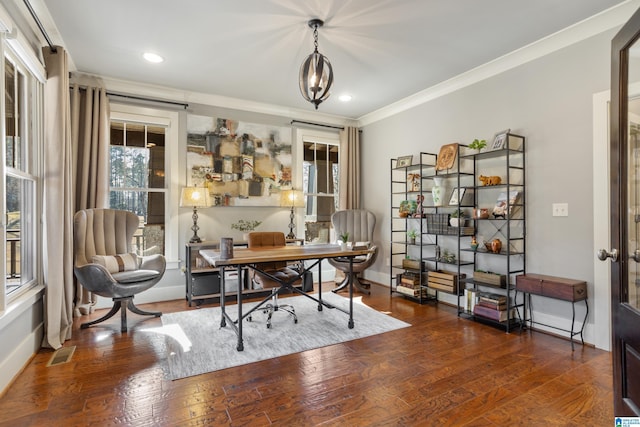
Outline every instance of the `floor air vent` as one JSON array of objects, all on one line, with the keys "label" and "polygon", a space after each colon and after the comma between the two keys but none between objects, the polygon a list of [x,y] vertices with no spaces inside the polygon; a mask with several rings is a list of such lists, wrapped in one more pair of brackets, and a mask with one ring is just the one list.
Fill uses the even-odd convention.
[{"label": "floor air vent", "polygon": [[72,357],[76,347],[74,346],[67,347],[63,347],[55,351],[52,356],[47,365],[48,367],[62,364],[66,363],[70,361]]}]

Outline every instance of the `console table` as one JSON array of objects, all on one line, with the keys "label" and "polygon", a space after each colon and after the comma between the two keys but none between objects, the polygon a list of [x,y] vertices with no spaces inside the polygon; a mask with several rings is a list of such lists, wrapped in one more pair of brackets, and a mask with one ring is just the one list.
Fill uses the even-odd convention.
[{"label": "console table", "polygon": [[[570,332],[570,338],[572,350],[574,349],[574,342],[573,337],[579,334],[583,346],[584,345],[583,332],[589,311],[587,299],[587,289],[586,282],[572,279],[538,274],[521,274],[516,277],[516,292],[520,291],[525,294],[524,316],[523,323],[538,324],[566,332]],[[571,302],[572,306],[572,313],[571,330],[564,329],[534,321],[531,300],[531,295],[536,295]],[[585,316],[580,330],[574,332],[575,312],[575,302],[584,301],[586,308]],[[529,305],[529,317],[527,320],[527,300]]]}]

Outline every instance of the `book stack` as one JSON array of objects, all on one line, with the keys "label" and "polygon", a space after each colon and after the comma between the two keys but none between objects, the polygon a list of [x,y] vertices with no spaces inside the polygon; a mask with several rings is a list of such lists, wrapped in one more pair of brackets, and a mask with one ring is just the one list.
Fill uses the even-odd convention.
[{"label": "book stack", "polygon": [[427,293],[427,289],[421,288],[420,283],[420,277],[418,273],[409,272],[405,272],[398,275],[397,278],[397,282],[396,291],[408,296],[418,297],[422,290],[422,296],[426,297]]},{"label": "book stack", "polygon": [[478,300],[473,309],[474,315],[490,319],[495,321],[502,322],[506,321],[508,317],[507,306],[507,296],[491,293],[478,293]]}]

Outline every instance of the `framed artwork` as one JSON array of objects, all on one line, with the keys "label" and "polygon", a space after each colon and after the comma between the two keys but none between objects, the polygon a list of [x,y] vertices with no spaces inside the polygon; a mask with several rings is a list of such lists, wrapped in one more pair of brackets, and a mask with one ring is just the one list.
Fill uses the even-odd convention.
[{"label": "framed artwork", "polygon": [[399,167],[404,167],[411,166],[413,157],[412,155],[408,155],[410,156],[406,156],[400,157],[398,158],[396,167],[401,168]]},{"label": "framed artwork", "polygon": [[502,131],[495,134],[493,141],[490,147],[489,146],[489,150],[493,151],[494,150],[499,150],[505,148],[505,146],[510,129],[507,129]]},{"label": "framed artwork", "polygon": [[454,188],[452,192],[451,197],[449,203],[449,205],[459,205],[461,200],[464,196],[466,189],[464,188]]},{"label": "framed artwork", "polygon": [[457,157],[458,147],[458,143],[453,143],[442,146],[438,155],[436,165],[436,171],[450,169],[454,166],[455,161]]},{"label": "framed artwork", "polygon": [[187,114],[187,186],[207,186],[214,206],[280,206],[280,189],[292,187],[292,128],[284,126],[276,126],[244,122],[230,119]]}]

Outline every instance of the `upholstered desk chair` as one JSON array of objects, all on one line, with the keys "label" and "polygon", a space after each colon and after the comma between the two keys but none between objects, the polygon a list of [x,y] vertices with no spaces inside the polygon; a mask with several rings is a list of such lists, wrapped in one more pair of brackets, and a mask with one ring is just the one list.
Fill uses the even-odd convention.
[{"label": "upholstered desk chair", "polygon": [[[369,295],[370,291],[363,285],[357,276],[375,262],[378,251],[376,246],[372,242],[376,221],[374,214],[365,210],[341,210],[334,213],[331,218],[332,225],[337,236],[345,233],[349,233],[349,241],[353,244],[365,242],[369,245],[370,251],[366,256],[355,257],[353,261],[353,283],[355,288],[361,292]],[[338,287],[331,291],[337,292],[345,288],[349,282],[349,259],[343,258],[336,258],[334,259],[329,259],[329,263],[337,269],[343,272],[345,277]]]},{"label": "upholstered desk chair", "polygon": [[[294,307],[288,304],[279,304],[278,299],[278,294],[287,290],[287,287],[281,283],[261,273],[254,270],[251,274],[255,289],[265,289],[272,288],[272,297],[271,302],[264,306],[263,312],[268,313],[267,320],[267,328],[271,328],[271,320],[274,312],[280,311],[284,311],[294,318],[294,323],[297,323],[297,318]],[[272,248],[277,247],[282,247],[286,245],[285,235],[281,232],[250,232],[248,235],[248,245],[249,249],[264,247]],[[299,273],[289,267],[286,262],[256,263],[256,267],[284,282],[287,283],[294,279]],[[292,283],[292,285],[300,285],[303,281],[300,278]]]},{"label": "upholstered desk chair", "polygon": [[106,315],[96,320],[81,324],[82,329],[107,320],[121,310],[121,332],[127,332],[127,309],[139,315],[161,316],[161,312],[146,312],[136,307],[133,302],[134,295],[151,288],[161,279],[165,271],[166,264],[164,256],[158,254],[140,257],[131,251],[132,238],[139,225],[139,218],[132,212],[108,209],[87,209],[78,211],[74,216],[74,272],[79,283],[87,290],[103,297],[112,298],[114,305]]}]

